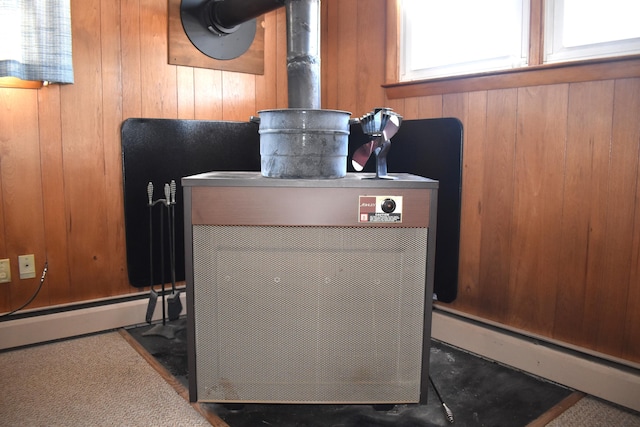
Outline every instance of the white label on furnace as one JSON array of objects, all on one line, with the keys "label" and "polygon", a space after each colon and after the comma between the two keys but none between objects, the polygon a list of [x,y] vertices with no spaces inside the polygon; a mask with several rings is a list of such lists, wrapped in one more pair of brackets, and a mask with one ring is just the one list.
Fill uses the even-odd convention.
[{"label": "white label on furnace", "polygon": [[402,196],[359,196],[359,223],[402,223]]}]

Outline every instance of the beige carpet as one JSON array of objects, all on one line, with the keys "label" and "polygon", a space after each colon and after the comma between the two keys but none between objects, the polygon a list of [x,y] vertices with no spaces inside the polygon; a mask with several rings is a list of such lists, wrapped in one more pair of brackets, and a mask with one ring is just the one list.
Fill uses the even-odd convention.
[{"label": "beige carpet", "polygon": [[547,427],[640,427],[640,416],[624,409],[613,406],[591,396],[586,396],[569,408],[554,420],[547,424]]},{"label": "beige carpet", "polygon": [[192,426],[211,426],[208,422],[163,379],[129,344],[118,332],[102,334],[12,351],[0,353],[0,426],[7,426]]}]

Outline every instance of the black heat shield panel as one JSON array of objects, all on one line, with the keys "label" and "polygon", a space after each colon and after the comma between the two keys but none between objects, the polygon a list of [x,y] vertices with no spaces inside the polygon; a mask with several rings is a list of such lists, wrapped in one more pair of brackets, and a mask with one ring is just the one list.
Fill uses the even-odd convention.
[{"label": "black heat shield panel", "polygon": [[[260,171],[258,124],[249,122],[209,121],[162,119],[127,119],[122,126],[123,167],[127,262],[130,283],[137,288],[150,285],[149,230],[149,215],[147,185],[150,180],[154,185],[154,199],[164,198],[163,185],[173,180],[177,182],[176,205],[176,281],[184,281],[184,263],[183,202],[180,181],[182,177],[209,171]],[[460,223],[462,144],[462,126],[459,120],[452,118],[439,119],[405,120],[394,137],[388,157],[388,174],[404,172],[439,180],[437,237],[434,288],[439,301],[452,302],[457,294]],[[159,239],[160,205],[153,207],[154,270],[154,284],[161,284]],[[348,172],[352,172],[350,155],[367,140],[359,125],[352,125],[349,140]],[[167,209],[163,211],[164,263],[164,283],[170,282]],[[375,172],[375,163],[372,157],[364,168],[366,172]]]},{"label": "black heat shield panel", "polygon": [[[154,185],[154,200],[164,197],[163,184],[175,179],[177,186],[175,211],[176,221],[176,281],[184,281],[184,222],[181,177],[214,170],[223,171],[260,171],[258,125],[250,122],[210,121],[161,119],[126,119],[121,128],[122,140],[125,219],[128,275],[130,283],[136,287],[150,286],[149,229],[149,215],[147,185],[150,180]],[[162,204],[153,207],[153,244],[154,284],[161,284],[160,215]],[[164,283],[170,283],[170,273],[167,211],[165,207],[163,214],[164,265]]]}]

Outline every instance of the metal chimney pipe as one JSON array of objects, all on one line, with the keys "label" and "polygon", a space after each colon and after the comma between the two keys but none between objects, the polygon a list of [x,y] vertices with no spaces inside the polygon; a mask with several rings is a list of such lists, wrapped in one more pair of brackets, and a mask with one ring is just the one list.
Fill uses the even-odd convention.
[{"label": "metal chimney pipe", "polygon": [[321,109],[320,60],[320,0],[285,0],[287,19],[287,64],[288,86],[288,108]]},{"label": "metal chimney pipe", "polygon": [[320,0],[209,0],[205,6],[204,12],[206,24],[210,29],[221,35],[233,33],[238,25],[263,14],[279,8],[284,5],[286,9],[287,23],[287,64],[288,86],[288,108],[315,109],[321,109],[320,60]]}]

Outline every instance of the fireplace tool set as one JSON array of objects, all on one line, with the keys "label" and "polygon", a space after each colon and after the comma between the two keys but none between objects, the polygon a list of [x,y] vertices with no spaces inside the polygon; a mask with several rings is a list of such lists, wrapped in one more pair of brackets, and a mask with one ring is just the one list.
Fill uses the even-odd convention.
[{"label": "fireplace tool set", "polygon": [[[154,277],[154,244],[153,211],[156,206],[160,206],[159,225],[160,279],[162,302],[162,323],[154,326],[142,335],[158,335],[172,340],[175,336],[175,326],[167,324],[167,317],[170,322],[178,319],[182,311],[182,304],[180,298],[180,291],[176,289],[175,246],[175,216],[176,194],[176,182],[164,183],[164,197],[153,201],[154,186],[152,182],[148,182],[147,189],[149,216],[149,274],[150,294],[145,321],[151,325],[159,294],[154,288],[155,284]],[[165,281],[165,249],[164,234],[165,226],[164,214],[165,208],[167,212],[169,256],[171,282],[171,294],[166,298]]]}]

